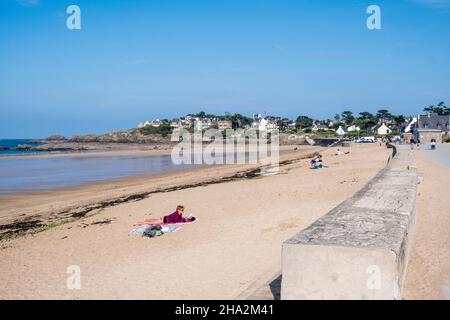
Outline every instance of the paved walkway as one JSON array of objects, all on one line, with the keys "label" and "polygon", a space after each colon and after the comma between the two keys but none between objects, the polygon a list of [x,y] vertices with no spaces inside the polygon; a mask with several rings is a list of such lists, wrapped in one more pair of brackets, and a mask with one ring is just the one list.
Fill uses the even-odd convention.
[{"label": "paved walkway", "polygon": [[449,168],[450,168],[450,144],[438,144],[435,150],[431,150],[430,146],[429,145],[425,145],[421,147],[421,150],[424,155],[430,160],[438,164],[443,165]]}]

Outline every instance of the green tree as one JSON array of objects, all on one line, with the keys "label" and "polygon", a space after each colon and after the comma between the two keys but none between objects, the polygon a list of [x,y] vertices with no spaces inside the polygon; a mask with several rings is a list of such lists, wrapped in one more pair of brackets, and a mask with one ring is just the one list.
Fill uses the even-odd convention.
[{"label": "green tree", "polygon": [[232,126],[233,129],[242,128],[252,123],[252,119],[248,117],[244,116],[240,114],[233,114],[235,115],[231,116]]},{"label": "green tree", "polygon": [[343,122],[347,125],[350,125],[354,122],[355,118],[352,111],[345,111],[341,114]]},{"label": "green tree", "polygon": [[399,116],[394,116],[393,119],[395,121],[396,125],[403,125],[401,124],[405,123],[406,120],[404,116],[402,115],[397,115]]},{"label": "green tree", "polygon": [[360,112],[359,115],[358,119],[363,120],[375,120],[376,118],[372,113],[364,111],[365,112]]},{"label": "green tree", "polygon": [[144,135],[160,134],[164,137],[172,133],[172,129],[169,124],[170,123],[162,123],[159,127],[147,126],[144,127],[139,129],[140,133]]},{"label": "green tree", "polygon": [[378,121],[376,117],[371,113],[366,111],[359,113],[359,116],[355,122],[356,125],[362,129],[360,130],[367,130],[371,128],[376,125]]},{"label": "green tree", "polygon": [[434,107],[432,104],[431,106],[425,107],[423,110],[426,112],[433,112]]},{"label": "green tree", "polygon": [[276,122],[278,127],[280,131],[286,131],[289,123],[289,119],[285,118],[281,119],[276,121],[278,122]]},{"label": "green tree", "polygon": [[200,112],[196,114],[196,117],[200,118],[204,118],[206,115],[207,114],[203,111],[200,111]]},{"label": "green tree", "polygon": [[296,120],[296,127],[301,129],[311,127],[313,124],[313,119],[310,118],[306,116],[298,116]]},{"label": "green tree", "polygon": [[381,110],[378,110],[376,115],[377,119],[381,120],[381,122],[384,122],[392,118],[392,116],[390,112],[388,110],[384,109],[379,109]]},{"label": "green tree", "polygon": [[430,112],[435,113],[439,115],[450,115],[450,109],[444,104],[446,103],[442,101],[435,106],[432,105],[424,108],[425,113],[426,112]]}]

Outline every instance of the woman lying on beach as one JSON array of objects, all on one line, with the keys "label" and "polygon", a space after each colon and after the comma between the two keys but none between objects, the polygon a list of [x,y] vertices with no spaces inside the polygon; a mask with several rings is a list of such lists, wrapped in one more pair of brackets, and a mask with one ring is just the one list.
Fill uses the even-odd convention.
[{"label": "woman lying on beach", "polygon": [[195,217],[192,217],[190,216],[186,218],[183,218],[184,208],[184,206],[182,205],[178,205],[176,209],[176,211],[169,215],[163,217],[163,223],[183,223],[195,221]]},{"label": "woman lying on beach", "polygon": [[188,223],[196,220],[196,218],[195,217],[187,216],[189,217],[185,218],[182,216],[184,212],[184,206],[182,205],[178,205],[175,212],[172,213],[159,219],[146,220],[142,222],[140,222],[134,225],[164,224],[165,224]]}]

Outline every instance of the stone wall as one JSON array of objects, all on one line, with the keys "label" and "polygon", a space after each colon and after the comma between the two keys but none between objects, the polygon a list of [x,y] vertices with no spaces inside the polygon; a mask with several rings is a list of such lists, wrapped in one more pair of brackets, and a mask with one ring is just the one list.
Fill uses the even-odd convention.
[{"label": "stone wall", "polygon": [[390,158],[386,167],[361,190],[308,227],[294,236],[283,244],[282,257],[282,276],[281,299],[400,299],[402,286],[406,268],[412,231],[415,223],[415,204],[418,175],[408,146],[400,146],[392,159]]}]

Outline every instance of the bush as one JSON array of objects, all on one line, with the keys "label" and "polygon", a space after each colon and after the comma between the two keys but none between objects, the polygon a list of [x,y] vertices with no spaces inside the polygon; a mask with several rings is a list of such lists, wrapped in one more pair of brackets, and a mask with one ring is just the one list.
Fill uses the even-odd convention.
[{"label": "bush", "polygon": [[347,132],[345,135],[346,137],[351,138],[355,138],[365,136],[369,134],[366,131],[362,130],[360,131],[355,131]]},{"label": "bush", "polygon": [[172,129],[169,124],[163,124],[158,127],[148,126],[139,129],[140,133],[144,135],[159,134],[160,134],[164,137],[172,133]]},{"label": "bush", "polygon": [[450,135],[448,134],[446,134],[443,138],[443,140],[442,138],[443,143],[450,143]]}]

